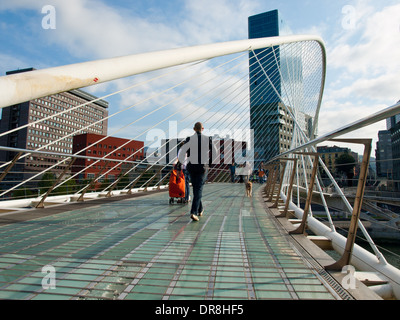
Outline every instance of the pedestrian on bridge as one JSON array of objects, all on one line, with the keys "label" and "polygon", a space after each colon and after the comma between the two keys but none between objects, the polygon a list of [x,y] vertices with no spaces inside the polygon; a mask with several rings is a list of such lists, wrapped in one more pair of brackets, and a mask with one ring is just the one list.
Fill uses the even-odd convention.
[{"label": "pedestrian on bridge", "polygon": [[234,183],[235,183],[235,176],[236,168],[236,164],[233,160],[232,163],[230,166],[230,172],[231,182]]},{"label": "pedestrian on bridge", "polygon": [[264,165],[262,161],[261,163],[258,171],[259,182],[261,185],[264,181],[265,173],[264,169]]},{"label": "pedestrian on bridge", "polygon": [[212,141],[211,137],[202,134],[204,128],[201,122],[197,122],[194,126],[195,133],[191,136],[186,138],[186,143],[182,146],[181,151],[178,156],[180,162],[185,161],[185,155],[187,155],[187,169],[189,173],[192,184],[193,192],[193,197],[190,216],[193,221],[199,221],[199,217],[203,215],[204,209],[202,202],[202,194],[208,171],[208,167],[212,162],[212,157],[218,154],[218,150]]}]

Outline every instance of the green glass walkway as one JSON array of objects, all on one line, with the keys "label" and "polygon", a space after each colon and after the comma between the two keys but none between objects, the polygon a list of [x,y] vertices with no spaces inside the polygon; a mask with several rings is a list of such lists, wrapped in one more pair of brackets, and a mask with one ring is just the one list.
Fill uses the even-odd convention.
[{"label": "green glass walkway", "polygon": [[[253,198],[245,198],[244,185],[216,184],[205,186],[204,199],[205,213],[199,222],[193,222],[189,217],[189,206],[180,204],[168,205],[168,192],[153,194],[60,213],[27,221],[0,226],[0,299],[145,299],[149,300],[196,299],[334,299],[338,298],[298,253],[288,239],[283,236],[273,217],[266,211],[261,196],[260,185],[255,185]],[[41,269],[45,266],[53,266],[55,273],[55,288],[49,288],[51,275]]]}]

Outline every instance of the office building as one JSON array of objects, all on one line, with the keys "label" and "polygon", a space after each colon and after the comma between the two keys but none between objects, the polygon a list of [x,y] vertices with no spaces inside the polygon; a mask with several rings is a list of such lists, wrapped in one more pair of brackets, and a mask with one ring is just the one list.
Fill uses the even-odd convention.
[{"label": "office building", "polygon": [[395,190],[398,191],[400,190],[400,159],[400,144],[400,114],[387,118],[387,129],[390,133],[391,144],[392,150],[392,158],[393,176]]},{"label": "office building", "polygon": [[[113,181],[135,165],[130,162],[144,159],[143,143],[145,142],[114,137],[108,137],[101,135],[89,133],[74,136],[73,141],[73,153],[78,153],[83,156],[98,158],[114,159],[110,161],[91,159],[77,159],[72,166],[72,173],[74,174],[80,172],[77,177],[78,180],[88,179],[92,179],[106,172],[106,175],[100,180],[106,180]],[[125,160],[128,162],[124,163],[116,160]],[[84,151],[79,152],[84,149]]]},{"label": "office building", "polygon": [[[14,148],[35,150],[39,149],[50,152],[68,154],[73,154],[73,135],[80,133],[93,133],[103,135],[107,134],[108,101],[100,100],[93,102],[97,97],[81,90],[72,90],[40,98],[3,108],[0,124],[0,132],[2,133],[48,117],[55,116],[38,123],[32,124],[22,129],[0,137],[0,145]],[[56,174],[60,173],[67,166],[68,162],[56,165],[63,157],[47,154],[38,154],[32,153],[30,156],[20,159],[3,181],[3,188],[24,180],[54,165],[50,171]],[[17,153],[1,151],[0,156],[0,162],[4,163],[13,159]],[[20,72],[31,72],[33,68],[6,72],[7,75]],[[86,105],[65,113],[56,115],[61,112],[86,103]]]},{"label": "office building", "polygon": [[[250,126],[254,131],[254,142],[255,168],[262,161],[266,162],[271,158],[277,155],[281,152],[289,150],[293,133],[293,119],[290,118],[287,108],[281,101],[282,83],[280,68],[281,54],[279,46],[271,48],[254,50],[257,59],[251,51],[249,56],[250,88]],[[278,36],[288,32],[277,9],[272,11],[263,13],[248,17],[248,35],[249,39]]]},{"label": "office building", "polygon": [[336,161],[342,154],[347,154],[351,155],[354,159],[357,164],[358,162],[358,154],[352,151],[348,148],[341,147],[337,146],[319,146],[321,147],[317,147],[317,151],[320,155],[320,157],[325,164],[329,171],[333,173],[337,170]]},{"label": "office building", "polygon": [[375,153],[376,157],[376,172],[379,177],[383,177],[392,178],[393,174],[393,166],[392,145],[391,134],[389,130],[382,130],[378,132],[378,140],[376,144],[376,149]]}]

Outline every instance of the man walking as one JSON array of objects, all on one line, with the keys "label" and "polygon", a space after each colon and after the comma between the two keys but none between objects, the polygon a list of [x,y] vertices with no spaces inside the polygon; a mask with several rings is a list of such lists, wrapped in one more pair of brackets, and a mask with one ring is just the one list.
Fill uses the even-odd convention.
[{"label": "man walking", "polygon": [[188,160],[187,169],[189,173],[193,189],[193,199],[190,214],[192,221],[199,221],[199,217],[203,215],[204,209],[202,202],[202,197],[203,187],[206,181],[208,165],[211,163],[211,157],[215,158],[218,154],[218,151],[212,142],[211,138],[202,134],[204,128],[201,122],[197,122],[194,126],[195,135],[186,138],[186,143],[182,146],[181,151],[178,157],[180,162],[185,161],[185,154],[187,154]]}]

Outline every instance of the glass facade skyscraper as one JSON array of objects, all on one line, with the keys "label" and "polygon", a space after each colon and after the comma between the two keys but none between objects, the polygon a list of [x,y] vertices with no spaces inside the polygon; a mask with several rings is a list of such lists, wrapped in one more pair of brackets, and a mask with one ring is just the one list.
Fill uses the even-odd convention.
[{"label": "glass facade skyscraper", "polygon": [[[250,125],[254,132],[254,148],[255,164],[257,168],[261,161],[266,161],[279,153],[280,149],[279,134],[279,125],[284,112],[280,106],[281,98],[281,76],[279,71],[280,61],[281,60],[279,46],[276,47],[256,50],[254,51],[256,58],[252,51],[249,56],[250,88]],[[249,39],[279,36],[283,25],[278,10],[275,10],[248,17],[248,35]]]}]

